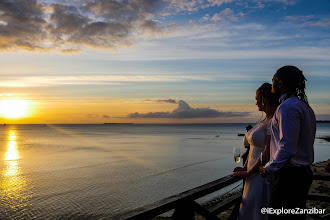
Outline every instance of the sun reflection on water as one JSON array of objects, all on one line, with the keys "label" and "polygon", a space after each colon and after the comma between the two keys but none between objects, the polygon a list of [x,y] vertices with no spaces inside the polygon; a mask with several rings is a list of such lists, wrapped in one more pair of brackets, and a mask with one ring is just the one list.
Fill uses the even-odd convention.
[{"label": "sun reflection on water", "polygon": [[6,211],[8,215],[16,215],[22,208],[28,204],[28,198],[26,190],[27,186],[26,179],[22,176],[20,164],[20,159],[21,159],[17,144],[17,135],[15,130],[9,130],[7,138],[7,145],[3,163],[4,163],[4,168],[2,172],[1,179],[0,188],[2,196],[1,203],[5,202],[7,206]]},{"label": "sun reflection on water", "polygon": [[16,133],[14,130],[10,130],[9,133],[7,146],[7,150],[5,156],[5,160],[6,168],[4,173],[4,177],[10,178],[13,177],[17,177],[19,174],[19,169],[18,165],[19,153],[17,149],[16,138]]}]

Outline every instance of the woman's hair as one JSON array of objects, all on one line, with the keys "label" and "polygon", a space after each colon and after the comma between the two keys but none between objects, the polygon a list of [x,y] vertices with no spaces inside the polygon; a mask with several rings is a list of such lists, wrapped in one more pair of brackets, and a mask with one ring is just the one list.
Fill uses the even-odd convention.
[{"label": "woman's hair", "polygon": [[268,83],[263,83],[258,89],[259,95],[260,95],[262,99],[262,104],[263,102],[263,100],[266,99],[268,100],[269,104],[275,107],[277,107],[279,104],[279,100],[280,96],[279,93],[272,93],[272,85]]},{"label": "woman's hair", "polygon": [[294,95],[298,97],[299,99],[303,101],[308,105],[308,101],[307,97],[305,93],[305,81],[307,81],[303,74],[301,70],[294,66],[284,66],[277,70],[276,75],[278,79],[282,81],[282,84],[285,90],[285,92],[289,93],[289,94],[288,98],[290,95]]}]

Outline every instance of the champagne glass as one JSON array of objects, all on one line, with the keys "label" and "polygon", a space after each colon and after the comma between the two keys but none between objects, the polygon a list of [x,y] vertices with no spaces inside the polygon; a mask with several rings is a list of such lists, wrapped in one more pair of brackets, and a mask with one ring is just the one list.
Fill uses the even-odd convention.
[{"label": "champagne glass", "polygon": [[234,147],[233,149],[234,161],[238,164],[240,161],[240,148]]}]

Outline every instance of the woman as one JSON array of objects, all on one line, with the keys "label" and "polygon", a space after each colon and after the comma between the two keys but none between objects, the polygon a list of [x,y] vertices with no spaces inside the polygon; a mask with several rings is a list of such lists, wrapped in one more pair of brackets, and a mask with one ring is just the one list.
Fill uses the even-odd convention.
[{"label": "woman", "polygon": [[262,152],[262,162],[264,163],[269,160],[269,147],[271,136],[270,124],[274,113],[278,105],[279,94],[271,94],[272,85],[268,83],[264,83],[256,92],[256,105],[258,106],[258,110],[266,113],[266,118],[260,121],[249,131],[246,134],[243,141],[245,146],[250,144],[250,151],[246,162],[243,167],[236,167],[232,176],[236,176],[242,178],[246,178],[243,192],[242,201],[239,212],[239,219],[251,219],[255,220],[260,219],[267,219],[267,215],[261,215],[261,208],[267,206],[269,200],[270,190],[270,184],[264,179],[263,179],[259,173],[259,167],[261,164],[260,156]]}]

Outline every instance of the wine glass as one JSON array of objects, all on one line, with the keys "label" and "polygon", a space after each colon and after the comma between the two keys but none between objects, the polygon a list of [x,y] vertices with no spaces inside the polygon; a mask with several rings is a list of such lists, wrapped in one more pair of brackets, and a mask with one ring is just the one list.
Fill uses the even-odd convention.
[{"label": "wine glass", "polygon": [[234,161],[238,164],[240,161],[240,148],[234,147],[233,149]]}]

